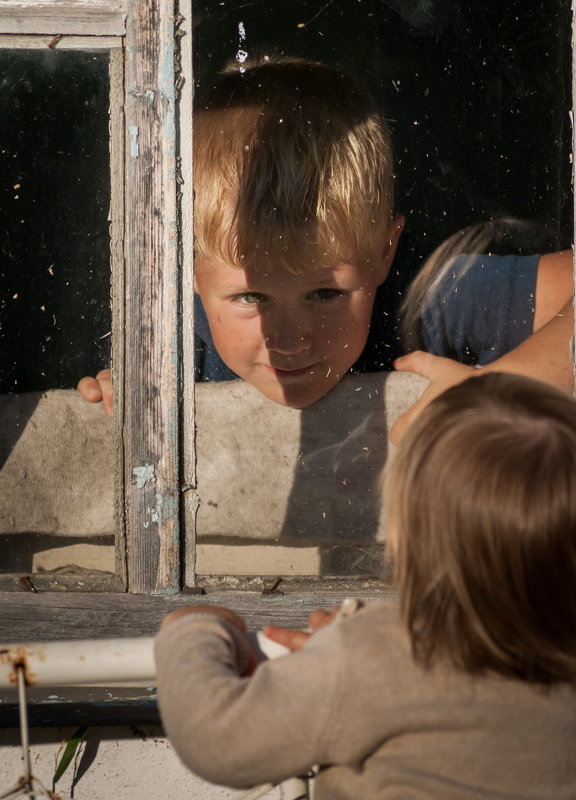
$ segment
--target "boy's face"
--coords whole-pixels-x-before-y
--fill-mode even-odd
[[[334,387],[359,357],[368,337],[375,292],[386,277],[393,257],[400,226],[380,264],[359,266],[342,261],[329,268],[315,271],[299,276],[280,269],[264,273],[229,266],[210,257],[195,258],[196,288],[205,309],[216,349],[228,367],[270,399],[284,406],[302,408],[314,403]]]

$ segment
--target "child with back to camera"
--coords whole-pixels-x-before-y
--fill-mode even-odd
[[[348,371],[367,372],[392,369],[396,358],[402,354],[398,307],[421,262],[418,255],[399,239],[405,221],[393,213],[394,172],[389,130],[373,99],[357,81],[324,64],[295,59],[275,59],[228,69],[197,104],[194,118],[196,323],[197,380],[245,379],[272,401],[292,407],[306,408],[332,389]],[[548,325],[571,295],[571,259],[552,255],[526,259],[518,292],[509,292],[511,304],[500,309],[498,337],[488,325],[484,334],[494,345],[494,360],[504,355],[518,344],[517,320],[523,320],[523,339],[542,327],[546,346]],[[112,408],[111,372],[105,369],[96,379],[84,378],[78,386],[86,400],[103,400],[109,412]],[[567,357],[552,369],[547,358],[538,359],[538,374],[555,383],[566,382],[570,366]],[[482,297],[475,297],[478,313],[482,316]],[[570,335],[565,324],[560,337],[568,342]],[[529,357],[516,358],[520,371]]]
[[[390,465],[386,483],[389,542],[400,600],[369,603],[351,615],[318,611],[309,617],[313,634],[274,627],[264,628],[267,636],[297,652],[258,665],[246,641],[244,621],[230,610],[205,606],[178,609],[165,618],[155,643],[160,709],[165,730],[186,766],[207,780],[237,788],[280,781],[318,766],[313,795],[316,800],[429,799],[479,800],[507,798],[553,800],[576,798],[576,468],[576,404],[563,391],[523,376],[494,373],[467,380],[437,397],[410,427]]]

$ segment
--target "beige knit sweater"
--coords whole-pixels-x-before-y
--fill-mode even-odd
[[[562,684],[547,692],[517,681],[491,677],[477,678],[445,668],[424,672],[410,658],[407,638],[399,625],[397,608],[389,603],[374,603],[350,618],[341,619],[315,634],[301,651],[260,665],[251,679],[238,677],[246,659],[244,640],[228,623],[208,614],[183,617],[160,632],[155,643],[160,709],[166,732],[186,766],[210,782],[236,787],[246,787],[305,773],[312,765],[322,765],[314,784],[314,800],[478,800],[512,798],[519,800],[574,800],[576,796],[576,690]]]

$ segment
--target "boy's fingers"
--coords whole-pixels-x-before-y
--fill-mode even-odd
[[[112,374],[110,369],[104,369],[99,372],[96,377],[101,389],[102,395],[102,401],[106,412],[109,416],[113,416],[113,391]]]
[[[394,362],[394,368],[398,371],[408,371],[419,375],[425,378],[432,379],[435,375],[435,367],[437,367],[440,357],[434,355],[423,351],[416,351],[397,358]]]
[[[274,641],[286,647],[291,651],[296,651],[302,648],[309,639],[311,634],[305,631],[290,629],[274,626],[265,626],[263,630],[264,635]]]
[[[85,401],[94,403],[102,401],[104,409],[110,417],[113,413],[113,391],[112,374],[110,368],[99,371],[95,378],[91,377],[85,377],[80,380],[77,386],[77,390]]]
[[[452,360],[421,351],[416,351],[395,360],[394,366],[397,371],[405,371],[414,373],[429,380],[429,384],[417,401],[395,421],[390,430],[390,439],[393,444],[398,444],[410,425],[422,410],[436,397],[448,388],[480,372],[473,368]]]
[[[112,372],[110,368],[106,368],[99,371],[96,376],[96,380],[100,383],[108,381],[112,382]]]
[[[446,388],[462,381],[468,377],[476,374],[476,369],[451,359],[422,351],[415,351],[395,360],[394,365],[395,370],[412,372],[440,385],[441,384]]]
[[[84,377],[79,382],[77,386],[77,390],[85,401],[90,402],[99,402],[102,398],[102,393],[100,385],[96,379],[91,377]]]

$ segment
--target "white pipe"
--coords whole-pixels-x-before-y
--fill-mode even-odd
[[[0,645],[0,689],[17,685],[17,667],[23,664],[27,686],[62,686],[80,684],[150,681],[155,679],[155,666],[153,654],[153,637],[77,640]],[[259,631],[246,633],[250,644],[260,659],[275,658],[288,652],[286,648],[273,642]]]
[[[26,704],[22,697],[24,680],[28,686],[64,686],[68,685],[141,681],[151,681],[155,679],[155,667],[152,637],[79,640],[0,645],[0,688],[19,686],[21,712],[25,713]],[[259,632],[247,634],[251,645],[261,658],[275,658],[287,652],[285,648],[276,645]],[[309,797],[307,779],[293,778],[280,784],[282,800],[305,800]],[[267,793],[274,787],[270,784],[262,788],[257,797]],[[254,796],[252,791],[246,796],[247,800]]]
[[[62,686],[75,684],[141,681],[154,680],[155,674],[152,637],[80,640],[0,645],[0,688],[17,686],[17,666],[24,665],[27,686]]]

